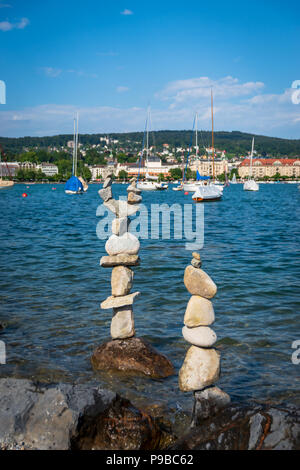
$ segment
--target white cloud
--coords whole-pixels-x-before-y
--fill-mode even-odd
[[[124,9],[121,13],[121,15],[126,15],[124,16],[133,15],[133,12],[132,11],[128,9]]]
[[[22,18],[19,22],[15,23],[14,23],[7,21],[0,22],[0,31],[6,32],[11,30],[14,29],[23,29],[29,24],[29,20],[26,18]]]
[[[214,80],[207,77],[203,77],[174,81],[169,83],[161,92],[157,93],[157,98],[164,100],[169,100],[173,101],[173,104],[180,103],[194,102],[195,100],[210,97],[212,88],[215,97],[228,98],[238,97],[248,95],[254,92],[260,91],[264,87],[264,83],[260,82],[250,82],[240,83],[239,80],[230,76],[228,76],[217,80]]]
[[[50,77],[55,78],[59,76],[64,73],[71,73],[77,75],[78,77],[95,78],[93,79],[98,78],[98,75],[94,73],[90,73],[80,70],[73,69],[65,70],[60,69],[52,67],[42,67],[38,70],[41,70],[46,76]]]
[[[118,86],[116,89],[116,90],[118,93],[122,93],[128,91],[129,89],[128,87],[124,86]]]
[[[52,67],[42,67],[41,69],[44,73],[46,76],[55,78],[59,76],[62,72],[62,70],[61,69],[57,69]]]
[[[214,106],[215,130],[220,131],[238,130],[251,133],[291,138],[299,138],[300,105],[292,104],[291,94],[295,89],[287,89],[279,93],[262,93],[262,86],[252,82],[241,83],[237,80],[225,78],[217,81],[226,85],[226,93],[219,88],[219,93],[215,94]],[[0,123],[1,135],[6,136],[37,135],[48,135],[51,128],[51,134],[71,133],[74,113],[79,109],[81,133],[144,131],[146,108],[132,107],[124,108],[109,106],[102,107],[96,106],[78,108],[74,106],[52,105],[44,105],[22,110],[16,110],[4,111],[3,106],[0,110]],[[193,101],[174,101],[178,87],[171,83],[164,88],[169,93],[171,104],[166,100],[153,101],[151,115],[154,129],[191,129],[196,110],[199,121],[198,128],[211,130],[210,87],[208,93],[200,94]],[[195,79],[191,79],[188,89],[195,89],[198,84]],[[208,78],[203,78],[204,83],[210,82]],[[184,88],[181,83],[180,90]],[[245,90],[249,91],[248,96]]]

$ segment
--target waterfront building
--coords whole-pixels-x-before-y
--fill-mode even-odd
[[[193,172],[198,170],[201,176],[208,176],[212,177],[213,175],[213,164],[212,160],[202,159],[203,158],[196,160],[191,164],[190,168]],[[215,159],[214,164],[214,172],[215,176],[218,176],[225,173],[226,172],[228,172],[228,163],[226,159]]]
[[[252,176],[255,178],[262,178],[267,177],[271,178],[278,174],[282,177],[283,176],[293,178],[300,178],[300,159],[260,159],[253,159],[252,170]],[[242,178],[247,178],[249,175],[250,159],[246,159],[239,165],[238,170],[239,176]]]
[[[47,176],[53,176],[57,174],[58,174],[58,168],[55,164],[42,162],[44,163],[42,163],[36,166],[36,170],[39,170]]]
[[[20,167],[18,162],[1,162],[0,165],[0,174],[4,177],[15,177]]]
[[[107,166],[105,165],[94,165],[88,167],[91,173],[91,180],[96,181],[94,180],[103,179],[104,175],[107,170]]]

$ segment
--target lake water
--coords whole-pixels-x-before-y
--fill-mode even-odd
[[[94,348],[109,337],[111,310],[100,310],[99,304],[110,294],[110,269],[99,268],[99,258],[105,254],[104,242],[96,237],[96,210],[101,201],[97,193],[99,185],[90,185],[88,192],[80,196],[66,196],[63,185],[15,185],[12,189],[0,191],[1,214],[0,237],[0,320],[8,325],[0,334],[7,347],[7,365],[0,365],[0,376],[14,376],[46,381],[64,381],[86,383],[101,383],[140,404],[151,402],[170,410],[173,417],[192,410],[192,393],[179,392],[177,375],[163,380],[153,380],[97,373],[91,368],[90,357]],[[300,192],[295,184],[260,185],[260,192],[244,192],[241,185],[232,185],[224,190],[223,201],[205,204],[205,242],[201,254],[204,269],[216,282],[219,289],[214,301],[216,320],[214,326],[222,359],[222,371],[219,386],[231,395],[232,400],[299,404],[300,366],[292,363],[292,341],[300,340],[299,299],[299,212]],[[134,304],[136,334],[147,339],[173,362],[178,373],[188,347],[181,334],[184,313],[189,297],[183,283],[183,273],[191,258],[191,252],[185,249],[185,240],[150,240],[141,241],[141,265],[135,268],[134,289],[142,292]],[[169,191],[143,193],[143,201],[148,207],[150,203],[191,203],[191,195]],[[114,184],[114,196],[126,195],[126,186]],[[28,198],[21,198],[24,191],[28,193]]]

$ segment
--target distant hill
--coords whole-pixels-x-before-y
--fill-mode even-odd
[[[67,142],[73,139],[73,135],[68,134],[53,136],[12,138],[0,137],[0,142],[5,152],[11,155],[21,153],[24,148],[28,148],[37,147],[42,148],[66,146]],[[300,157],[300,139],[296,140],[292,140],[258,135],[254,135],[255,139],[255,150],[260,154],[264,156],[290,156]],[[251,147],[251,141],[253,134],[236,131],[228,132],[220,131],[222,132],[215,132],[215,147],[228,153],[236,155],[242,155],[247,153]],[[150,143],[155,145],[157,149],[160,149],[164,143],[168,143],[171,148],[178,147],[186,147],[190,144],[191,138],[191,130],[174,131],[172,130],[163,130],[159,131],[151,132]],[[122,147],[129,151],[134,148],[141,148],[143,137],[143,132],[133,132],[129,133],[113,133],[109,134],[110,138],[119,140],[117,147]],[[99,139],[108,134],[80,134],[80,142],[84,145],[91,145],[99,143]],[[198,136],[198,142],[200,147],[209,146],[211,143],[211,133],[208,131],[199,131]]]

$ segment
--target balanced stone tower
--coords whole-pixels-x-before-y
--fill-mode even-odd
[[[194,251],[192,260],[190,265],[186,267],[184,275],[184,284],[191,296],[187,306],[184,318],[184,326],[182,330],[183,337],[191,344],[179,373],[179,386],[182,391],[193,391],[195,399],[194,404],[193,421],[192,425],[196,425],[198,421],[200,421],[217,412],[217,410],[227,405],[230,401],[229,395],[213,385],[219,379],[220,369],[220,352],[213,347],[217,339],[217,336],[210,326],[214,323],[215,317],[213,305],[210,300],[217,294],[217,287],[213,280],[201,269],[201,259],[199,254]]]
[[[103,188],[98,192],[103,201],[104,206],[114,213],[116,217],[112,223],[112,234],[105,244],[105,249],[108,255],[101,258],[100,263],[102,267],[112,267],[111,282],[111,295],[101,303],[101,309],[113,309],[113,315],[110,329],[110,333],[113,340],[100,345],[94,352],[91,359],[94,368],[101,370],[117,370],[140,373],[153,377],[165,377],[174,374],[173,366],[167,358],[159,353],[143,339],[135,337],[135,332],[133,308],[133,303],[139,292],[130,293],[132,287],[134,274],[132,267],[140,264],[140,259],[138,255],[140,244],[138,238],[129,231],[130,221],[129,217],[135,214],[140,208],[139,204],[142,200],[141,191],[136,186],[136,182],[133,178],[127,189],[128,194],[127,201],[113,199],[112,190],[112,173],[108,173],[104,182]]]

